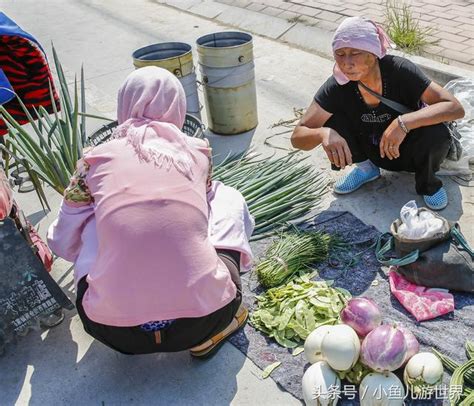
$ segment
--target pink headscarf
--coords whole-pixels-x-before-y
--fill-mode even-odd
[[[370,20],[359,17],[348,17],[339,26],[336,31],[333,38],[332,45],[333,52],[343,48],[353,48],[369,52],[375,55],[380,59],[386,55],[387,49],[393,47],[389,37],[381,26]],[[345,76],[336,63],[333,69],[333,74],[337,82],[342,85],[348,83],[349,79]]]
[[[134,148],[140,159],[148,162],[152,162],[159,167],[165,165],[168,169],[173,165],[180,172],[192,180],[192,167],[195,159],[186,135],[181,131],[185,118],[186,110],[186,99],[184,90],[178,79],[168,71],[158,67],[150,66],[135,70],[128,76],[118,92],[118,104],[117,115],[119,125],[113,134],[116,139],[126,137],[128,141]]]

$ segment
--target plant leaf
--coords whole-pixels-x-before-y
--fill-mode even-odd
[[[269,377],[273,371],[281,365],[281,362],[278,361],[271,364],[264,369],[262,373],[262,378],[265,379]]]
[[[303,352],[304,352],[304,348],[305,347],[301,346],[296,348],[292,350],[292,356],[297,356]]]

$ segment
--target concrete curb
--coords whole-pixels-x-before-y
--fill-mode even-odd
[[[157,3],[190,13],[233,27],[240,29],[294,46],[311,52],[328,59],[333,59],[331,48],[332,33],[317,27],[309,26],[297,21],[291,22],[284,19],[257,12],[243,8],[220,3],[210,0],[155,0]],[[430,59],[393,50],[391,54],[402,56],[414,62],[432,79],[443,86],[451,80],[462,77],[474,80],[474,71],[469,70],[449,65]]]

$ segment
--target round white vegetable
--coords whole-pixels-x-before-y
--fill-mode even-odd
[[[405,393],[404,385],[397,376],[390,372],[382,373],[375,373],[370,373],[362,380],[359,389],[360,406],[403,406],[404,403]]]
[[[313,364],[319,361],[323,361],[324,360],[321,353],[321,344],[324,337],[334,327],[332,326],[325,325],[319,327],[312,332],[310,334],[306,339],[304,345],[304,354],[308,362]]]
[[[303,376],[302,383],[303,396],[306,406],[333,406],[337,405],[341,384],[340,380],[336,374],[325,361],[319,361],[308,368]]]
[[[422,352],[413,356],[408,362],[404,371],[404,381],[409,390],[416,394],[427,393],[431,393],[435,390],[436,386],[442,383],[443,373],[443,365],[436,355],[428,352]]]
[[[334,325],[329,332],[324,336],[321,345],[321,350],[322,356],[328,363],[331,367],[337,371],[346,371],[352,368],[356,363],[359,358],[360,350],[360,342],[357,333],[349,325]]]

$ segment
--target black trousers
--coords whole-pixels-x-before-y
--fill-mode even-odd
[[[380,157],[379,145],[374,143],[369,137],[362,137],[346,125],[348,121],[344,115],[333,114],[324,125],[337,131],[347,142],[352,154],[353,163],[363,162],[368,159],[376,166],[394,172],[402,171],[413,172],[415,176],[415,184],[416,192],[421,195],[431,195],[437,192],[442,186],[441,180],[434,175],[447,155],[451,142],[449,131],[444,124],[440,124],[418,128],[409,132],[399,149],[400,157],[392,160]],[[332,169],[338,170],[340,169],[332,165]]]
[[[242,291],[240,277],[240,253],[228,250],[218,250],[218,254],[229,270],[231,277],[237,288],[237,294],[234,300],[222,308],[208,315],[197,318],[184,318],[175,320],[172,324],[156,333],[143,330],[140,326],[126,327],[109,326],[95,322],[88,318],[82,305],[82,300],[88,287],[86,277],[82,278],[78,284],[76,307],[85,330],[88,334],[109,347],[124,354],[142,354],[158,352],[174,352],[188,349],[204,342],[227,327],[233,319],[242,301]]]

